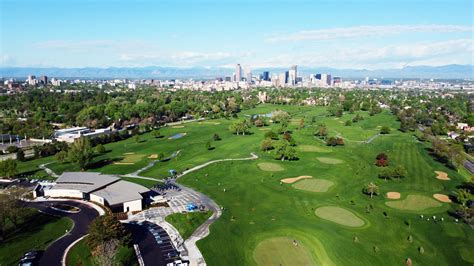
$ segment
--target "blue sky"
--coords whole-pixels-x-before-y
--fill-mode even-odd
[[[277,67],[295,64],[314,67],[363,68],[370,69],[400,67],[410,65],[473,64],[474,43],[473,28],[473,0],[392,0],[300,1],[256,0],[235,1],[165,0],[161,1],[75,0],[0,0],[1,15],[0,20],[0,66],[84,67],[137,66],[229,66],[239,63],[251,67]]]

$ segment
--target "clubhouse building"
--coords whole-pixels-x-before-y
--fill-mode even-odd
[[[34,197],[69,198],[81,199],[95,202],[108,207],[114,212],[122,212],[141,211],[150,198],[151,192],[148,188],[131,182],[125,181],[114,175],[105,175],[93,172],[65,172],[53,183],[38,185],[34,190]]]

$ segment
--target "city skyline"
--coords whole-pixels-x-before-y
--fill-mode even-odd
[[[86,1],[72,1],[65,3],[56,0],[42,1],[19,1],[1,0],[2,17],[1,22],[0,67],[132,67],[155,66],[184,67],[234,67],[238,61],[243,67],[255,68],[301,66],[366,69],[395,68],[423,65],[473,64],[474,49],[471,1],[430,1],[429,5],[421,1],[344,1],[337,3],[326,1],[309,2],[267,1],[167,1],[156,3],[149,1],[139,1],[133,4],[115,0],[98,2]],[[457,14],[450,17],[444,14]]]

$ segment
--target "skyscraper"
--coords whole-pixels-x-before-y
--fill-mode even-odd
[[[251,83],[252,81],[252,73],[250,68],[248,67],[246,67],[246,81],[247,83]]]
[[[48,81],[48,77],[43,75],[43,76],[40,77],[40,80],[41,84],[46,85],[47,85]]]
[[[292,65],[289,71],[288,83],[293,86],[296,85],[297,81],[297,65],[293,65],[293,67]]]
[[[270,81],[270,75],[268,71],[264,71],[262,76],[262,80],[266,81]]]
[[[236,65],[235,76],[235,81],[240,82],[242,79],[242,69],[240,64],[238,64]]]

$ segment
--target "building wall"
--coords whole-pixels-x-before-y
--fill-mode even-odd
[[[66,197],[83,199],[83,194],[81,191],[77,190],[56,189],[55,189],[44,190],[44,196],[55,197]]]
[[[105,206],[106,205],[105,202],[104,198],[101,197],[93,194],[90,194],[90,201],[98,203]]]
[[[140,199],[141,200],[137,200],[123,203],[123,210],[124,212],[131,211],[141,211],[142,209],[142,200]],[[127,209],[128,207],[128,211]]]

